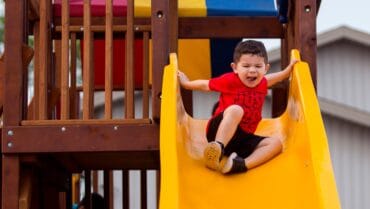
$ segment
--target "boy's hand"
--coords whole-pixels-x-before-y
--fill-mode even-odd
[[[181,85],[182,85],[190,80],[188,78],[186,75],[186,74],[179,70],[178,69],[177,74]]]
[[[295,59],[291,59],[289,64],[291,67],[299,61],[300,60],[293,58]]]
[[[177,77],[178,75],[180,85],[184,88],[190,90],[194,90],[209,91],[209,80],[203,80],[201,79],[189,81],[191,80],[186,76],[187,75],[179,70],[177,72]]]

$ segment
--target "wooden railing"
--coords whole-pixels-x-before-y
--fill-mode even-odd
[[[61,0],[61,17],[54,17],[51,12],[53,7],[50,0],[39,0],[39,10],[40,20],[33,25],[35,51],[34,64],[34,96],[27,113],[28,117],[22,121],[22,125],[36,125],[57,124],[98,123],[104,120],[113,120],[113,92],[120,92],[124,102],[120,105],[123,111],[122,118],[115,118],[115,123],[132,123],[134,118],[143,123],[150,122],[151,115],[149,111],[150,97],[149,70],[149,41],[151,34],[150,22],[145,24],[136,24],[134,14],[134,0],[127,0],[127,16],[121,18],[126,21],[122,24],[115,23],[117,18],[113,16],[113,7],[112,0],[106,0],[105,17],[98,18],[105,21],[103,25],[96,25],[92,24],[91,5],[90,1],[83,1],[83,17],[70,17],[69,0]],[[120,59],[125,59],[125,66],[121,67],[125,78],[121,86],[113,85],[113,57],[119,57],[113,53],[113,43],[114,37],[123,37],[125,41],[125,51]],[[142,78],[142,84],[138,85],[134,83],[136,74],[135,69],[135,42],[139,38],[142,42]],[[97,69],[94,65],[94,41],[104,37],[105,47],[105,53],[101,53],[105,60],[105,69]],[[94,115],[94,94],[99,91],[104,93],[104,116],[99,118]],[[102,71],[105,78],[103,87],[94,85],[94,77],[97,71]],[[69,24],[73,20],[82,19],[83,24],[78,26]],[[135,115],[135,107],[142,107],[141,116]],[[141,102],[135,100],[135,93],[140,92],[142,98]],[[82,85],[77,85],[78,75],[82,75]],[[77,65],[79,60],[83,63],[81,68]],[[98,32],[104,36],[97,36]],[[60,25],[56,22],[60,20]],[[79,48],[80,44],[84,46]]]

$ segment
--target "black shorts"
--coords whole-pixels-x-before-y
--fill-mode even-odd
[[[226,146],[224,150],[224,155],[229,156],[232,152],[236,152],[240,157],[245,158],[249,156],[255,149],[262,140],[267,137],[255,135],[244,131],[238,125],[238,127],[232,138]],[[223,112],[218,115],[210,119],[208,126],[207,134],[206,134],[208,142],[215,141],[215,137],[220,123],[223,118]]]

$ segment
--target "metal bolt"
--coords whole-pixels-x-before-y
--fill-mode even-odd
[[[118,130],[118,126],[114,126],[114,129],[115,131]]]
[[[12,142],[8,142],[7,145],[10,149],[13,145],[13,143]]]
[[[157,17],[160,18],[164,17],[163,16],[163,12],[162,11],[158,11],[157,13]]]
[[[10,130],[7,132],[8,136],[13,136],[14,134],[15,133],[11,130]]]
[[[80,31],[83,31],[85,29],[82,27],[80,27]]]
[[[67,128],[63,127],[61,129],[62,132],[65,132],[67,130],[65,129]]]
[[[307,5],[306,7],[305,5],[305,12],[307,13],[311,12],[311,7]]]
[[[135,28],[136,31],[139,31],[141,29],[139,28],[141,27],[137,26]]]

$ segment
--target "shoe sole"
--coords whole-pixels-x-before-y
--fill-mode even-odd
[[[225,174],[229,172],[230,172],[231,169],[233,165],[233,160],[237,155],[234,151],[228,158],[221,170],[221,172]]]
[[[222,152],[221,146],[217,144],[215,143],[217,142],[212,143],[212,142],[205,148],[204,153],[204,158],[206,166],[207,167],[213,170],[219,170],[220,161]]]

